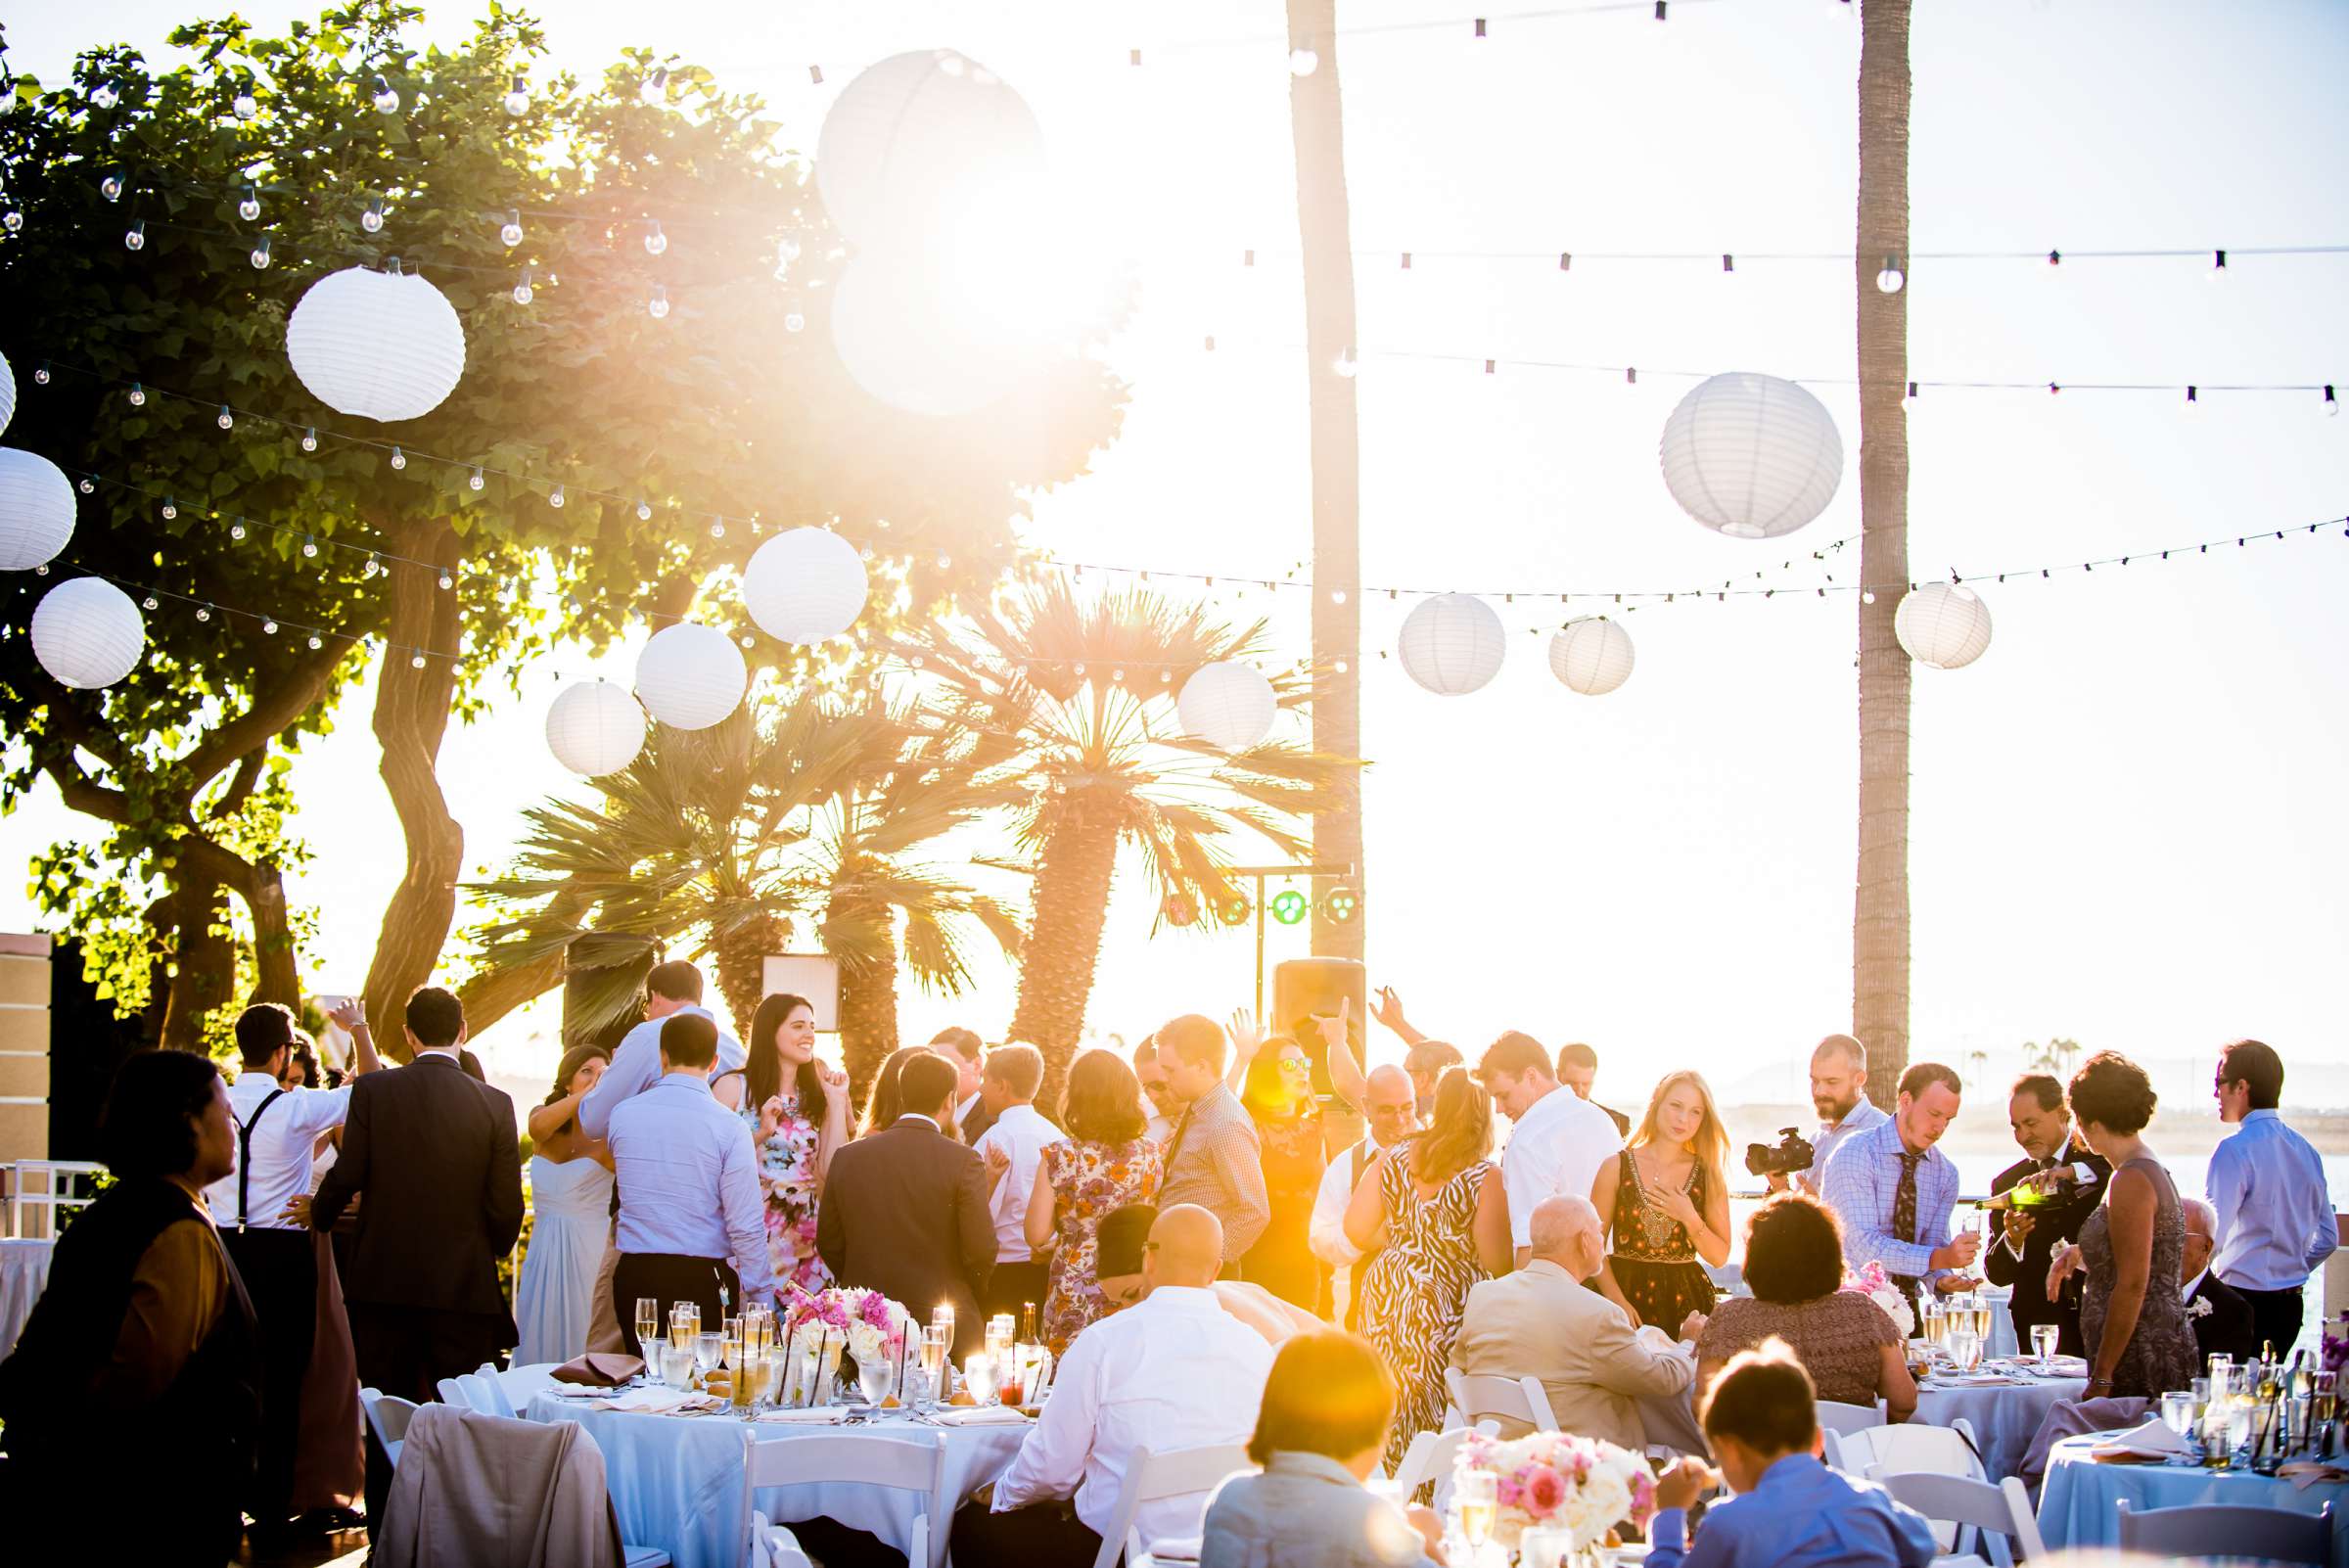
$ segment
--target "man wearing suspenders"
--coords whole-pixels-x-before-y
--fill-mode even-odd
[[[1363,1138],[1329,1162],[1318,1189],[1309,1227],[1309,1242],[1313,1254],[1335,1269],[1325,1314],[1359,1332],[1360,1287],[1370,1260],[1348,1241],[1343,1222],[1349,1200],[1378,1153],[1416,1131],[1414,1084],[1405,1070],[1389,1064],[1370,1071],[1365,1082],[1363,1108],[1369,1130]]]
[[[295,1021],[288,1007],[264,1002],[246,1009],[234,1026],[243,1068],[228,1091],[237,1144],[235,1170],[206,1191],[212,1218],[252,1300],[264,1351],[261,1424],[253,1491],[246,1506],[264,1540],[288,1524],[299,1442],[302,1379],[311,1358],[318,1306],[318,1255],[307,1224],[287,1215],[293,1201],[309,1197],[313,1148],[321,1135],[344,1123],[351,1089],[283,1088],[279,1083],[293,1048]],[[370,1072],[379,1064],[359,1003],[335,1016],[355,1038],[355,1072]]]

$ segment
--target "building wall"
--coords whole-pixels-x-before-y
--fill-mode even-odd
[[[48,1156],[51,1017],[51,941],[45,936],[0,933],[0,1163]]]

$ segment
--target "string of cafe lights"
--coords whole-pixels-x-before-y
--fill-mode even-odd
[[[424,669],[434,659],[455,664],[461,655],[368,634],[360,634],[296,620],[270,612],[252,611],[220,600],[143,583],[93,568],[71,558],[62,558],[60,563],[47,563],[31,570],[34,577],[50,576],[54,565],[62,564],[73,570],[66,580],[77,576],[102,580],[138,599],[143,612],[153,615],[166,603],[193,608],[193,619],[200,623],[210,623],[216,616],[225,621],[242,620],[254,623],[264,635],[275,636],[282,631],[305,639],[308,649],[318,652],[329,640],[359,648],[381,646],[390,655],[407,654],[411,668]]]

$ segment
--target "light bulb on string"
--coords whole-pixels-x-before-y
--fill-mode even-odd
[[[4,213],[0,213],[0,227],[11,233],[21,232],[24,221],[23,211],[11,206]]]
[[[479,492],[484,488],[484,477],[483,469],[477,466],[473,471],[469,479],[469,487],[474,491]]]
[[[499,231],[499,240],[508,248],[519,246],[525,237],[517,209],[510,209],[505,221]]]
[[[649,521],[652,516],[652,509],[647,501],[640,498],[636,505],[635,512],[639,521]]]
[[[453,576],[447,571],[442,571],[438,577],[438,587],[441,590],[445,591],[454,587]]]
[[[232,102],[232,112],[239,120],[252,120],[257,114],[257,99],[249,89],[238,93]]]
[[[117,172],[110,172],[101,179],[99,186],[100,193],[103,199],[110,203],[118,203],[124,189],[124,178]]]
[[[247,537],[248,530],[242,520],[231,525],[230,533],[232,540],[241,541]]]
[[[301,547],[303,558],[315,559],[320,551],[313,535],[305,535]]]
[[[175,520],[178,514],[174,497],[167,496],[161,509],[161,515],[166,521]]]
[[[1319,62],[1318,54],[1313,47],[1311,35],[1305,35],[1293,49],[1288,56],[1288,67],[1292,75],[1300,78],[1312,75],[1317,69]]]
[[[143,609],[149,612],[155,612],[159,607],[159,601],[156,596],[150,594],[143,599]]]
[[[510,87],[503,99],[504,110],[511,116],[519,117],[528,112],[530,104],[526,75],[517,73],[512,76]]]
[[[278,625],[274,619],[264,619],[262,626],[263,633],[269,635],[274,635],[278,629]]]
[[[657,320],[666,318],[669,314],[670,306],[665,285],[656,283],[651,286],[647,306],[648,312],[652,318]]]
[[[147,400],[147,396],[142,384],[134,382],[127,394],[127,400],[134,406],[144,406]]]
[[[260,236],[249,255],[250,263],[254,270],[265,270],[271,265],[271,236],[265,234]]]
[[[145,220],[136,220],[125,233],[124,242],[126,249],[135,252],[142,251],[146,243],[145,228]]]
[[[1885,256],[1883,265],[1875,280],[1879,292],[1888,295],[1899,293],[1905,285],[1906,275],[1900,256],[1895,253]]]
[[[400,105],[399,95],[390,84],[385,76],[379,73],[374,76],[372,102],[378,112],[387,115],[396,114]]]
[[[2214,260],[2212,266],[2206,275],[2207,280],[2214,283],[2224,282],[2228,275],[2228,254],[2223,248],[2213,252]]]
[[[52,380],[52,373],[48,362],[44,361],[36,370],[33,378],[36,384],[42,386],[50,385]]]
[[[315,452],[318,448],[318,436],[314,427],[307,427],[299,441],[301,448],[304,452]]]
[[[234,416],[229,406],[224,403],[219,408],[216,417],[216,423],[219,429],[225,432],[233,429],[234,423]]]
[[[322,640],[317,634],[311,634],[307,639],[307,647],[314,651],[323,648]]]
[[[548,497],[550,507],[557,509],[562,509],[566,505],[564,485],[558,484],[551,490]]]
[[[666,100],[668,75],[666,69],[657,68],[640,85],[639,93],[640,101],[649,106],[657,106]]]
[[[94,493],[95,487],[94,479],[85,475],[78,483],[78,487],[81,493],[86,494]]]
[[[426,668],[426,659],[421,653],[411,656],[410,664],[411,668],[417,669],[422,669]]]
[[[395,444],[392,449],[389,465],[395,470],[404,470],[407,465],[407,460],[401,447]]]
[[[1354,348],[1348,347],[1342,351],[1332,367],[1336,375],[1344,379],[1353,379],[1359,374],[1359,366]]]
[[[723,538],[725,533],[725,526],[723,520],[714,518],[709,530],[710,536],[714,539]]]
[[[90,100],[94,107],[102,110],[114,108],[118,101],[118,90],[110,82],[101,82],[93,88],[90,94]]]
[[[802,332],[806,325],[806,316],[798,301],[794,300],[787,309],[783,321],[787,332],[795,334]]]
[[[382,569],[379,560],[374,554],[370,553],[362,567],[362,576],[369,578],[376,576]]]
[[[2059,251],[2051,249],[2047,257],[2048,267],[2048,277],[2061,279],[2060,268],[2062,259]]]
[[[531,303],[534,297],[531,268],[526,266],[512,291],[512,298],[517,304],[526,306]]]
[[[2339,404],[2336,398],[2334,386],[2328,384],[2323,387],[2323,412],[2327,417],[2337,417],[2339,410]]]
[[[257,221],[261,210],[255,186],[250,183],[246,187],[245,194],[238,205],[238,214],[243,221],[250,222]]]
[[[361,217],[361,226],[368,233],[381,233],[385,223],[385,205],[383,199],[379,197],[371,200]]]
[[[668,247],[668,242],[658,219],[650,219],[649,230],[643,240],[644,249],[649,254],[657,256],[664,254]]]
[[[210,619],[208,607],[199,607],[194,618],[200,623],[207,623]]]

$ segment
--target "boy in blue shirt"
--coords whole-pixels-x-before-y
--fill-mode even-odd
[[[1703,1398],[1702,1426],[1720,1465],[1719,1477],[1699,1459],[1686,1457],[1659,1478],[1648,1568],[1926,1568],[1938,1551],[1932,1527],[1923,1516],[1896,1502],[1879,1487],[1826,1468],[1820,1461],[1813,1380],[1782,1341],[1773,1339],[1731,1360]],[[1737,1496],[1710,1505],[1693,1545],[1687,1545],[1685,1510],[1715,1479],[1725,1479]]]

